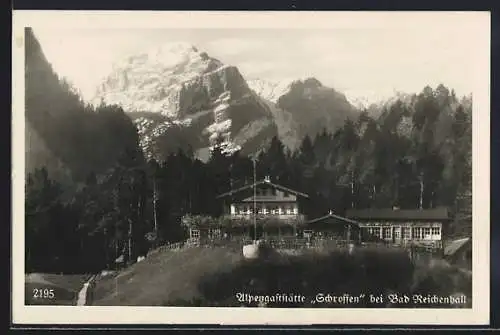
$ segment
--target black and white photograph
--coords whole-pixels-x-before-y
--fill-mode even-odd
[[[15,207],[13,226],[13,310],[23,321],[75,323],[185,322],[202,323],[318,323],[455,323],[488,322],[489,300],[489,12],[469,12],[259,12],[85,13],[31,11],[14,13],[13,123]]]

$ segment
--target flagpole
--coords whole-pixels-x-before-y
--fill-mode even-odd
[[[421,172],[419,177],[420,189],[419,205],[419,209],[423,209],[423,201],[424,185],[423,176],[423,172]]]
[[[254,157],[253,162],[253,171],[254,183],[253,187],[254,195],[254,208],[253,212],[254,226],[254,241],[258,240],[257,239],[257,233],[256,214],[256,161]]]
[[[154,229],[156,235],[157,233],[157,212],[156,207],[157,197],[156,182],[156,178],[154,175],[153,180],[153,205],[154,223]]]

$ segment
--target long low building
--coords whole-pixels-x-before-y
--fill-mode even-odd
[[[352,209],[346,211],[346,217],[357,222],[359,226],[365,235],[379,240],[396,243],[433,244],[441,245],[443,238],[443,232],[446,228],[446,224],[451,220],[450,214],[448,209],[444,207],[439,208],[425,209],[400,209],[396,208],[382,209]]]

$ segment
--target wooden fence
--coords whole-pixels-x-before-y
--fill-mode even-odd
[[[349,245],[355,242],[340,239],[332,238],[311,239],[291,237],[284,237],[280,238],[271,238],[263,239],[262,243],[278,250],[313,250],[330,251],[347,249]],[[251,239],[238,237],[240,238],[212,238],[190,239],[180,242],[167,244],[153,250],[149,254],[155,253],[168,250],[179,250],[183,248],[200,247],[208,248],[217,247],[229,248],[239,250],[245,245],[253,243]],[[429,256],[440,255],[442,252],[441,244],[427,245],[401,244],[396,244],[384,242],[368,242],[357,244],[355,248],[360,248],[366,250],[372,249],[397,250],[406,251],[411,259],[421,259]]]
[[[149,251],[148,254],[149,255],[155,254],[161,252],[168,250],[179,250],[183,248],[185,246],[186,242],[182,241],[174,243],[169,243],[158,247],[154,249]]]

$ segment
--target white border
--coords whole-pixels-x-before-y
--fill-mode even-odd
[[[487,325],[489,321],[489,270],[490,248],[489,225],[490,149],[490,12],[153,12],[13,11],[13,121],[13,168],[12,172],[13,188],[13,199],[12,314],[14,324],[205,324],[247,325],[251,324],[288,325],[328,324],[429,325]],[[269,28],[323,29],[344,28],[396,28],[404,26],[421,25],[426,22],[447,19],[468,28],[464,31],[474,35],[474,45],[467,46],[476,51],[476,63],[473,94],[473,253],[473,308],[469,310],[413,309],[287,309],[160,307],[24,306],[24,110],[24,27],[87,28],[228,28],[232,29],[243,28],[264,29]]]

